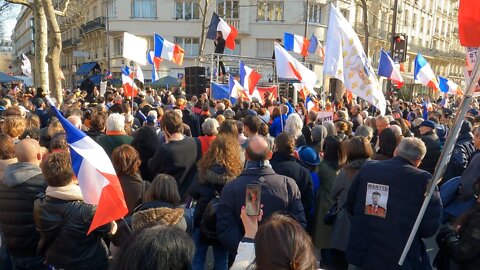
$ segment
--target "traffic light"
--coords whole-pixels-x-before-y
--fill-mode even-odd
[[[401,63],[406,61],[407,52],[408,38],[405,34],[398,34],[394,36],[393,44],[394,44],[393,60],[396,62]]]

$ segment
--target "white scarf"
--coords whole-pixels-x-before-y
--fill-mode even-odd
[[[52,197],[63,200],[70,201],[83,201],[83,197],[79,186],[72,183],[73,184],[66,185],[68,186],[56,187],[48,186],[46,190],[46,195]]]

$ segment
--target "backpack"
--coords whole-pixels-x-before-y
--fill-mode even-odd
[[[220,203],[220,197],[219,193],[215,190],[215,196],[210,200],[205,209],[202,215],[199,228],[200,236],[200,241],[204,244],[209,246],[220,243],[218,237],[216,225],[217,221],[216,213]]]

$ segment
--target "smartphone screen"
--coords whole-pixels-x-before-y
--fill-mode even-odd
[[[246,198],[245,200],[246,214],[250,216],[258,216],[260,213],[261,188],[262,187],[258,184],[248,184],[246,188]]]

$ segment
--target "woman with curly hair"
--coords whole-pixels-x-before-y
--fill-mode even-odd
[[[228,251],[219,242],[213,243],[207,243],[200,232],[200,224],[205,210],[210,201],[221,194],[223,187],[229,182],[236,178],[241,172],[243,168],[240,156],[241,149],[239,144],[237,138],[227,135],[219,134],[212,143],[207,153],[198,163],[198,173],[190,189],[190,194],[193,199],[197,200],[194,217],[194,230],[193,237],[196,247],[193,263],[193,270],[200,269],[204,269],[206,256],[209,245],[213,245],[215,269],[219,270],[228,269]]]

